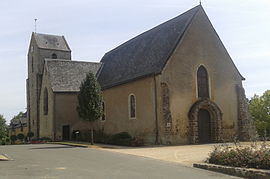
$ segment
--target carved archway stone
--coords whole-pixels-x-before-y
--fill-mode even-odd
[[[208,111],[210,114],[211,119],[210,121],[211,125],[210,129],[211,135],[211,142],[219,142],[221,141],[223,128],[222,123],[222,113],[219,107],[212,101],[208,99],[201,99],[197,101],[191,106],[188,116],[189,118],[189,135],[190,139],[189,140],[191,144],[195,144],[199,143],[198,128],[198,114],[200,109],[204,109]]]

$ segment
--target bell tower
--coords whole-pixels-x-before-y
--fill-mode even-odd
[[[34,133],[34,138],[39,138],[39,102],[43,71],[45,59],[60,59],[71,60],[71,51],[64,36],[51,35],[46,34],[42,34],[33,32],[31,37],[30,44],[28,52],[28,77],[26,81],[27,91],[27,111],[28,127],[30,131]]]

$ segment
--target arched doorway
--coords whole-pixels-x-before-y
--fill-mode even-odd
[[[208,99],[200,99],[191,106],[189,113],[189,133],[190,143],[192,144],[201,143],[205,143],[220,142],[221,140],[223,127],[222,126],[222,113],[220,109],[215,103]]]
[[[210,143],[211,141],[211,118],[210,114],[207,110],[203,109],[200,109],[198,113],[198,137],[199,143]]]

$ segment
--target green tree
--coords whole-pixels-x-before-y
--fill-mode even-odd
[[[13,144],[14,144],[17,139],[17,136],[15,135],[11,135],[10,137],[12,145]]]
[[[5,140],[6,140],[7,134],[7,128],[6,121],[3,115],[0,114],[0,141]]]
[[[31,139],[34,135],[35,134],[31,131],[30,130],[27,134],[27,136],[31,142]]]
[[[23,141],[24,137],[25,138],[24,134],[20,133],[17,135],[17,138],[21,141]]]
[[[89,121],[91,133],[90,139],[91,137],[91,141],[92,146],[94,142],[93,129],[93,122],[101,118],[102,112],[102,101],[101,90],[96,78],[94,74],[90,72],[87,75],[83,82],[82,82],[80,87],[80,91],[78,95],[78,103],[77,110],[80,117],[83,120]]]
[[[249,102],[249,109],[250,113],[254,119],[258,134],[262,137],[265,137],[270,136],[270,90],[268,90],[264,92],[262,96],[254,95]]]
[[[20,112],[12,118],[12,120],[15,119],[19,119],[23,117],[24,113],[22,112]]]

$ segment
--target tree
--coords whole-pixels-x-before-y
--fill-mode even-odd
[[[31,139],[34,135],[34,133],[30,131],[27,133],[27,137],[29,138],[30,141]]]
[[[249,109],[250,113],[254,119],[258,134],[262,137],[270,136],[270,90],[268,90],[264,92],[262,96],[257,95],[255,94],[251,99],[249,102]]]
[[[17,135],[17,138],[21,141],[23,141],[24,137],[25,138],[24,134],[20,133]]]
[[[101,90],[96,78],[93,73],[89,72],[87,75],[83,82],[82,82],[80,87],[80,91],[78,95],[78,103],[77,110],[80,117],[83,120],[89,121],[91,133],[91,142],[92,146],[94,142],[93,135],[93,122],[101,118],[102,112],[102,101]]]
[[[6,121],[3,115],[0,114],[0,142],[2,140],[6,140],[7,134],[7,128]]]
[[[15,119],[21,119],[23,117],[24,113],[22,112],[20,112],[12,118],[12,120]]]
[[[11,135],[10,137],[12,145],[13,144],[14,144],[17,139],[17,136],[15,135]]]

